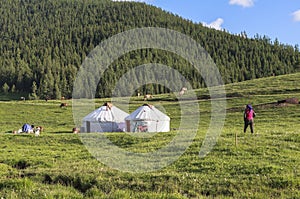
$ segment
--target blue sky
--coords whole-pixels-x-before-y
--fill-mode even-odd
[[[273,41],[277,38],[281,43],[286,44],[294,45],[298,44],[300,47],[300,0],[118,0],[121,1],[136,1],[143,2],[162,8],[162,9],[173,13],[197,23],[201,23],[216,29],[224,29],[229,32],[235,34],[241,33],[243,31],[247,32],[248,37],[253,37],[256,33],[262,36],[266,35]]]

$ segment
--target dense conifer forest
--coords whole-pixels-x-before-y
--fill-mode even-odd
[[[77,71],[88,54],[102,41],[118,33],[138,27],[158,27],[167,28],[178,31],[189,36],[198,42],[212,57],[220,71],[225,83],[236,82],[275,75],[287,74],[299,71],[300,67],[300,58],[299,47],[280,43],[276,38],[273,42],[268,36],[255,35],[255,38],[248,38],[245,31],[238,35],[232,35],[225,31],[219,31],[205,27],[201,24],[192,22],[158,8],[141,3],[129,2],[113,2],[105,0],[6,0],[1,2],[0,11],[0,87],[3,92],[25,92],[33,99],[71,97],[73,84]],[[111,95],[111,91],[117,79],[130,68],[145,63],[159,63],[172,66],[182,72],[194,88],[205,86],[199,74],[192,70],[187,61],[171,53],[155,49],[144,49],[131,52],[124,55],[107,70],[99,85],[96,97],[106,97]],[[142,93],[161,93],[168,92],[168,89],[160,85],[146,85],[140,88]]]

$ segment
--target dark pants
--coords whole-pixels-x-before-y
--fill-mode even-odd
[[[254,121],[253,120],[249,120],[245,119],[244,122],[244,133],[246,133],[246,130],[250,124],[251,133],[254,133],[254,126],[253,128]]]

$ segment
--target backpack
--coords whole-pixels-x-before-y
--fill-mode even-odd
[[[22,132],[27,132],[32,129],[31,125],[27,124],[24,124],[22,127]]]

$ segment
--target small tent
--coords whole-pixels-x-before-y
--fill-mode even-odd
[[[169,132],[170,130],[170,118],[166,115],[157,109],[153,106],[152,105],[144,104],[144,105],[135,110],[134,112],[125,118],[126,126],[126,131],[129,132]]]
[[[81,132],[118,132],[125,131],[125,123],[124,118],[128,116],[129,114],[114,106],[110,103],[105,103],[104,105],[89,114],[83,118],[81,130]]]

